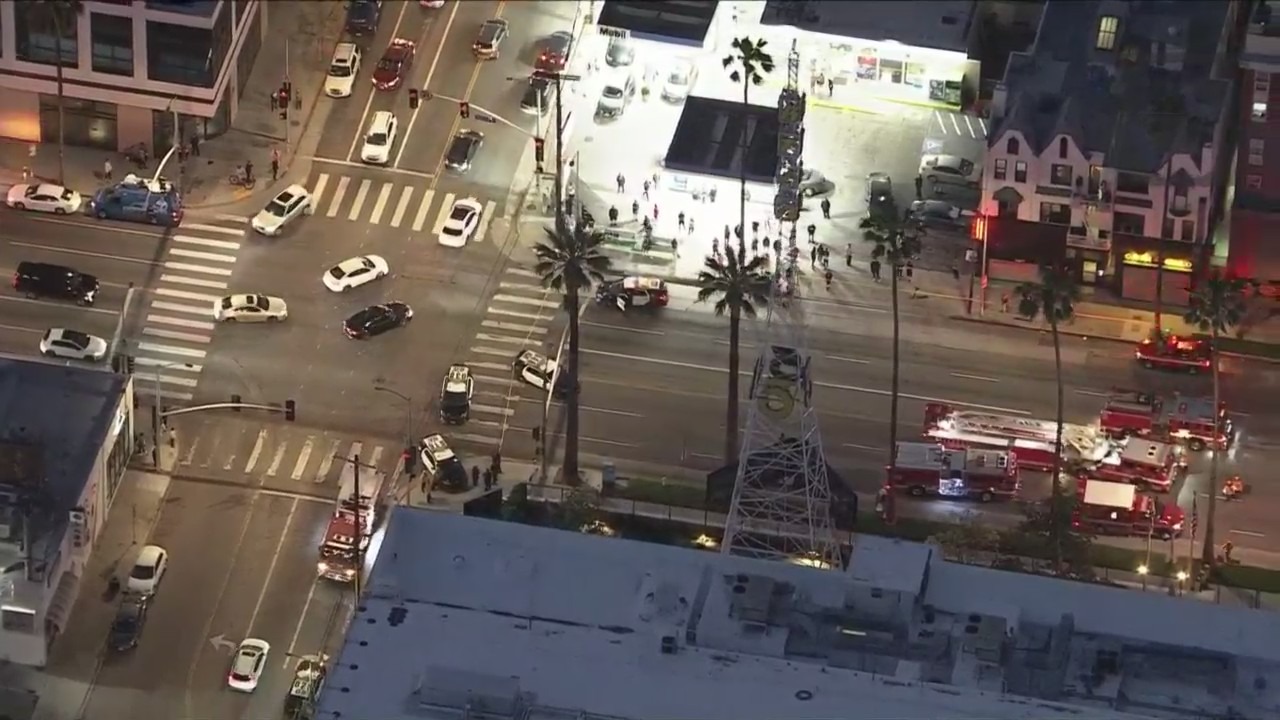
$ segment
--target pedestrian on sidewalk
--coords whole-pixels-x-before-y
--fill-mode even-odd
[[[760,221],[752,221],[752,230],[753,244],[759,236],[760,226]]]
[[[782,247],[782,243],[780,238],[774,240],[773,245],[773,249],[776,255],[778,255],[779,259],[781,258]]]
[[[830,269],[826,269],[824,273],[825,285],[827,290],[830,290],[833,278],[833,273]]]
[[[907,260],[904,267],[906,279],[911,282],[913,278],[913,272],[914,268],[912,260]]]
[[[678,257],[678,243],[677,239],[673,237],[670,242],[672,252],[673,256]]]
[[[191,137],[190,144],[191,154],[195,157],[200,157],[200,137],[198,131]]]
[[[617,190],[618,194],[625,194],[625,178],[623,174],[619,173],[616,177],[616,182]]]
[[[825,270],[829,271],[830,264],[830,260],[829,253],[823,252],[821,255],[821,263],[824,269]]]
[[[655,223],[658,221],[659,215],[659,207],[655,202],[652,207],[652,211],[653,219]]]
[[[478,465],[474,465],[471,470],[471,482],[472,488],[478,487],[480,479],[480,469]],[[424,484],[425,482],[425,476],[424,478]]]
[[[651,186],[650,181],[647,179],[642,182],[642,198],[646,201],[650,201],[650,190]]]
[[[1007,314],[1010,309],[1010,295],[1006,292],[1002,293],[1001,300],[1001,312]]]
[[[753,255],[758,254],[760,245],[758,237],[753,237],[751,245],[751,248]]]
[[[953,263],[951,266],[951,272],[954,280],[959,281],[960,279],[960,272],[957,266]]]
[[[633,200],[632,209],[633,215],[633,219],[639,220],[639,214],[640,206],[638,200]]]
[[[719,238],[713,238],[712,253],[713,256],[718,257],[720,253]]]
[[[113,166],[109,158],[104,161],[103,168],[103,175],[105,181],[113,181]]]
[[[817,266],[818,249],[816,245],[812,245],[810,253],[811,259],[811,268]]]
[[[244,166],[245,174],[245,180],[248,182],[253,182],[254,178],[253,171],[253,166],[252,161],[246,161]]]
[[[495,479],[495,483],[499,479],[502,472],[502,468],[501,455],[499,450],[495,450],[491,457],[491,469]]]
[[[609,208],[608,215],[609,221],[611,226],[616,226],[618,219],[619,212],[615,205]]]
[[[179,140],[178,149],[178,157],[179,163],[185,163],[189,154],[188,146],[183,142]]]
[[[694,219],[691,217],[689,217],[688,222],[688,233],[691,237],[695,231],[694,224]]]
[[[269,94],[269,109],[273,111],[277,110],[278,106],[278,99],[277,92],[273,90]]]
[[[871,275],[874,281],[878,283],[881,281],[881,262],[877,259],[872,259],[869,265]]]
[[[493,474],[490,469],[486,469],[483,473],[483,482],[484,490],[488,491],[492,488],[494,481]]]
[[[281,154],[278,147],[273,147],[271,154],[272,181],[278,180],[279,169],[281,160]]]
[[[852,267],[852,246],[850,242],[846,248],[846,267]]]
[[[659,183],[659,178],[660,176],[658,171],[655,171],[652,175],[652,179],[653,189],[656,190]]]
[[[730,242],[731,232],[730,225],[726,224],[723,231],[723,238],[726,245]]]
[[[922,192],[923,186],[923,176],[918,174],[914,179],[914,183],[915,193],[917,200],[922,200],[923,196]]]
[[[710,202],[714,204],[716,202],[717,192],[717,188],[713,185],[709,191],[708,195]]]
[[[816,224],[810,223],[807,227],[808,239],[811,244],[815,241],[816,231]]]
[[[686,230],[686,215],[684,211],[680,211],[678,214],[678,229],[682,231]]]
[[[829,98],[833,97],[834,89],[834,78],[827,78],[827,82],[828,96]]]
[[[824,220],[825,219],[831,219],[830,211],[831,209],[831,204],[830,199],[824,197],[822,200],[820,205]]]

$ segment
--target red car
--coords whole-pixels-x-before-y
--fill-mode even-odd
[[[412,64],[416,49],[415,42],[402,38],[394,38],[377,64],[373,74],[373,83],[378,90],[392,90],[398,88],[402,83]]]
[[[564,70],[567,64],[573,44],[573,36],[570,32],[561,31],[552,34],[543,40],[540,45],[536,65],[537,70],[547,72],[560,72]]]

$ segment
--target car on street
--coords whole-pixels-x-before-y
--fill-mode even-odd
[[[128,173],[120,182],[98,189],[89,203],[89,213],[100,220],[114,220],[172,227],[179,227],[184,216],[183,197],[173,185],[163,178],[155,179],[144,178],[134,173]]]
[[[108,342],[103,338],[67,328],[49,328],[43,336],[39,344],[39,349],[42,355],[64,359],[99,362],[104,359],[108,351]]]
[[[941,183],[965,185],[975,185],[980,182],[981,168],[971,161],[954,155],[936,154],[927,154],[922,156],[919,168],[919,175],[932,183]]]
[[[533,350],[524,350],[519,352],[513,361],[513,370],[515,374],[521,381],[534,387],[545,391],[550,389],[554,377],[555,383],[553,395],[557,397],[562,397],[567,394],[568,386],[567,373],[557,372],[557,361]]]
[[[1176,370],[1192,373],[1207,372],[1212,368],[1213,352],[1210,342],[1201,338],[1181,336],[1165,331],[1156,336],[1143,339],[1135,348],[1135,357],[1142,366],[1151,369]]]
[[[476,156],[484,142],[484,135],[478,131],[467,129],[462,129],[454,136],[446,153],[445,166],[449,169],[459,173],[465,173],[470,169]]]
[[[323,688],[327,672],[328,656],[323,654],[302,655],[296,667],[289,691],[285,698],[284,713],[287,718],[303,718],[310,717],[306,713],[311,709]]]
[[[812,197],[827,194],[834,190],[834,183],[827,179],[821,172],[810,168],[806,168],[802,171],[800,185],[800,192],[803,197]]]
[[[420,6],[424,8],[435,9],[443,7],[445,3],[445,0],[419,0]]]
[[[615,281],[603,283],[598,286],[595,297],[597,304],[610,304],[623,311],[633,308],[658,308],[667,306],[669,302],[669,291],[666,283],[661,278],[642,276],[629,276]]]
[[[347,337],[354,339],[366,339],[406,325],[413,319],[414,311],[407,303],[392,301],[367,307],[353,314],[344,321],[343,328]]]
[[[691,62],[684,60],[678,60],[668,72],[664,81],[662,92],[663,99],[677,103],[682,102],[688,97],[697,78],[697,67]]]
[[[912,202],[910,208],[910,219],[926,227],[932,227],[954,229],[961,229],[967,224],[968,218],[967,213],[954,204],[940,200],[918,200]]]
[[[373,75],[373,84],[379,90],[393,90],[401,86],[411,67],[416,51],[416,45],[413,41],[403,38],[395,38],[390,43],[375,68]]]
[[[79,193],[59,185],[44,183],[39,184],[17,184],[8,189],[6,204],[13,209],[59,214],[75,214],[81,211],[83,204],[83,198]]]
[[[473,197],[456,199],[444,223],[438,236],[438,241],[440,245],[453,248],[462,248],[472,238],[478,229],[482,212],[482,207],[479,201]]]
[[[376,33],[381,14],[382,0],[351,0],[348,4],[347,10],[346,29],[352,36],[357,36]]]
[[[572,34],[566,31],[559,31],[545,38],[539,43],[535,69],[546,72],[560,72],[565,70],[572,47],[573,39]]]
[[[629,105],[636,92],[636,84],[634,76],[629,70],[618,70],[605,80],[597,106],[596,113],[597,117],[610,118],[616,118],[623,114]]]
[[[253,692],[257,686],[265,669],[270,650],[270,645],[267,641],[255,638],[247,638],[240,643],[232,659],[227,681],[229,687],[235,690],[243,692]]]
[[[95,276],[79,272],[69,267],[47,263],[21,261],[15,271],[12,283],[15,290],[30,299],[45,297],[63,300],[72,300],[81,305],[93,306],[101,284]]]
[[[472,49],[474,54],[481,59],[495,59],[499,57],[501,46],[509,33],[509,24],[507,20],[499,18],[493,18],[482,23],[477,36],[473,43]]]
[[[288,318],[288,308],[286,302],[281,298],[257,294],[232,294],[213,301],[213,316],[215,321],[222,322],[277,322]]]
[[[326,77],[323,90],[328,97],[339,98],[349,97],[353,92],[355,80],[359,72],[362,56],[359,46],[350,42],[337,43]]]
[[[256,232],[266,236],[278,236],[291,221],[303,215],[310,215],[314,210],[311,196],[307,189],[298,184],[293,184],[281,191],[252,219],[251,225]]]
[[[140,551],[126,582],[125,591],[134,594],[148,596],[155,593],[167,569],[167,550],[157,545],[146,545]]]
[[[527,114],[541,115],[547,112],[552,101],[552,84],[550,79],[531,76],[522,96],[520,106],[521,111]]]
[[[440,417],[443,423],[456,425],[465,423],[469,418],[470,407],[474,389],[474,381],[469,366],[462,364],[455,364],[450,366],[442,382],[439,405]]]
[[[422,438],[420,445],[420,455],[424,470],[436,481],[435,487],[455,491],[464,491],[470,487],[469,480],[466,468],[441,434],[433,434]]]
[[[611,37],[606,50],[605,61],[611,67],[627,67],[633,64],[635,57],[635,48],[633,42],[628,37]]]
[[[892,181],[888,174],[880,172],[874,172],[867,175],[865,200],[869,213],[878,213],[893,212],[894,203]]]
[[[398,120],[391,111],[377,111],[373,115],[367,132],[364,137],[361,153],[361,161],[371,164],[385,165],[390,161],[391,151],[396,139],[398,130]]]
[[[325,272],[322,278],[324,285],[333,292],[345,292],[386,276],[389,272],[389,266],[385,259],[376,255],[364,255],[350,258],[339,263]]]
[[[150,597],[130,595],[124,598],[118,608],[109,630],[108,639],[108,646],[111,651],[119,653],[134,649],[138,645],[146,619],[150,601]]]

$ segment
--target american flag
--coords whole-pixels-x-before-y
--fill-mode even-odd
[[[1197,534],[1198,526],[1198,507],[1197,498],[1193,496],[1193,502],[1191,522],[1191,537],[1193,541]]]

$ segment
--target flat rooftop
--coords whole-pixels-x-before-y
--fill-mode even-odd
[[[703,97],[689,97],[686,101],[664,160],[664,167],[670,171],[694,173],[739,179],[744,163],[748,182],[773,184],[777,167],[777,148],[779,129],[776,107],[753,105],[744,108],[741,103]]]
[[[859,536],[847,573],[402,507],[393,511],[364,596],[316,708],[319,720],[457,718],[766,720],[850,717],[850,707],[862,718],[1102,719],[1224,716],[1229,706],[1242,719],[1277,717],[1280,707],[1280,615],[1092,585],[964,566],[942,561],[929,545]]]
[[[785,25],[820,34],[872,41],[894,41],[909,47],[926,48],[967,54],[975,4],[972,0],[915,0],[911,2],[886,2],[882,0],[842,0],[838,2],[805,0],[769,0],[763,3],[750,3],[760,13],[759,22],[764,25]]]
[[[627,30],[634,38],[700,47],[704,45],[718,6],[718,0],[605,0],[597,20],[598,25]]]

